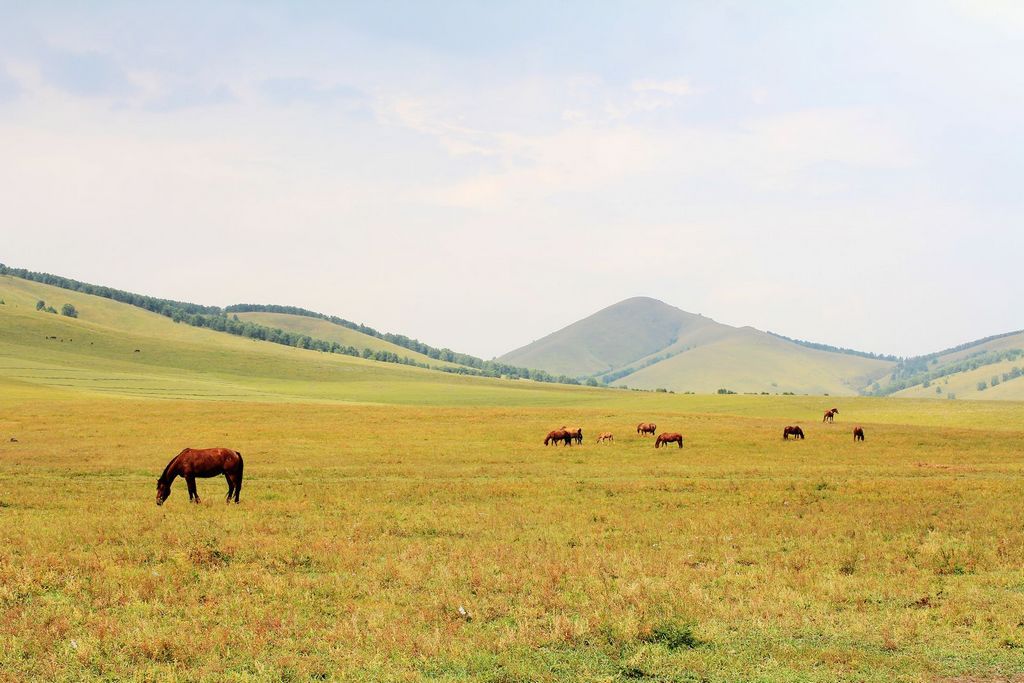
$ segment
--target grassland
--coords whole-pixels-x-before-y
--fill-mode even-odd
[[[469,378],[260,343],[181,325],[123,305],[25,283],[0,284],[0,486],[0,680],[702,681],[934,681],[969,675],[977,682],[1024,674],[1024,520],[1020,512],[1024,404],[1010,402],[758,396],[689,396],[580,388]],[[198,482],[203,505],[191,506],[180,480],[164,508],[154,505],[156,475],[181,447],[212,445],[240,449],[246,464],[241,506],[225,506],[223,478]],[[686,448],[657,450],[630,430],[642,419],[685,434]],[[570,449],[541,446],[543,433],[562,424],[583,425],[588,443]],[[79,308],[78,320],[34,311],[35,298]],[[782,442],[781,426],[802,423],[807,441]],[[841,408],[836,425],[820,424],[824,400]],[[868,441],[855,445],[849,433],[853,422],[864,425]],[[605,429],[617,434],[614,445],[595,445],[592,438]]]
[[[1024,531],[1018,507],[1022,472],[1018,405],[992,403],[988,418],[1004,429],[982,431],[956,409],[976,403],[849,400],[842,410],[859,418],[888,402],[866,426],[869,441],[854,448],[847,425],[806,422],[807,442],[781,442],[778,417],[750,413],[807,414],[808,399],[773,398],[760,406],[739,397],[678,397],[679,404],[648,405],[646,395],[609,396],[627,403],[605,407],[550,408],[382,406],[103,398],[24,387],[0,402],[0,680],[100,678],[422,680],[927,680],[964,673],[990,675],[1023,672]],[[200,481],[203,506],[190,507],[181,481],[164,508],[154,506],[154,478],[180,446],[226,444],[246,455],[246,479],[240,506],[224,506],[222,480]],[[616,445],[560,449],[540,446],[541,434],[562,422],[617,432]],[[687,434],[685,449],[656,450],[628,430],[643,417]]]

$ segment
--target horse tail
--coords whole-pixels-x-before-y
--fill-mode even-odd
[[[240,491],[242,486],[244,465],[244,461],[240,452],[236,451],[235,452],[239,459],[238,468],[238,474],[235,493],[236,497]]]

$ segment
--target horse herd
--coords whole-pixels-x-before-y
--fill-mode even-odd
[[[179,476],[185,479],[191,502],[201,503],[196,488],[196,478],[208,478],[224,474],[228,485],[226,501],[238,503],[243,480],[243,461],[240,452],[224,448],[195,449],[187,447],[170,461],[157,481],[156,503],[161,506],[170,495],[172,482]],[[581,426],[571,430],[564,426],[548,433],[544,440],[544,446],[561,443],[566,446],[583,443],[583,432]],[[674,443],[683,448],[683,436],[676,432],[663,432],[655,438],[655,448]],[[785,426],[782,439],[804,439],[805,435],[800,426]],[[636,433],[642,437],[656,434],[657,427],[655,423],[642,422],[637,425]],[[597,443],[614,442],[614,435],[610,432],[603,432],[597,438]],[[839,409],[833,408],[825,412],[823,422],[832,423]],[[857,425],[853,431],[854,441],[864,441],[864,429]]]
[[[558,429],[550,431],[544,439],[544,445],[557,445],[560,441],[563,445],[570,446],[574,443],[582,445],[583,439],[582,428],[568,429],[565,425]],[[680,433],[670,432],[664,432],[655,438],[655,448],[675,442],[679,448],[683,448],[683,438]],[[654,435],[656,431],[656,423],[639,423],[635,432],[641,436]],[[610,432],[602,432],[597,438],[596,443],[614,442],[614,435]]]
[[[788,440],[791,436],[795,439],[804,439],[805,435],[801,427],[797,426],[785,426],[783,433],[783,439]],[[822,423],[834,423],[834,418],[840,411],[836,408],[832,408],[824,412]],[[853,430],[853,437],[855,441],[865,441],[864,429],[860,426],[855,426]]]

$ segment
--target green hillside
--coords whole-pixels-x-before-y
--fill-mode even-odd
[[[913,398],[932,398],[947,399],[951,397],[958,399],[995,400],[1024,400],[1024,373],[1012,378],[1014,367],[1020,372],[1024,365],[1024,361],[1018,359],[989,364],[973,369],[951,374],[942,378],[919,384],[895,393],[894,396]],[[994,386],[993,379],[997,382]]]
[[[490,402],[495,395],[513,391],[501,403],[552,401],[554,388],[539,383],[453,376],[453,372],[480,373],[480,366],[465,367],[449,360],[474,357],[440,351],[400,336],[370,334],[319,316],[267,311],[210,314],[191,304],[180,304],[183,315],[154,312],[141,306],[3,274],[0,284],[0,381],[7,386],[36,385],[121,395],[336,400],[366,402],[406,401],[405,393],[441,388],[453,403]],[[1024,400],[1024,332],[995,336],[919,358],[888,360],[825,350],[750,328],[734,328],[648,298],[634,298],[617,304],[484,366],[484,373],[526,376],[549,380],[559,373],[617,387],[704,393],[719,391],[849,395],[861,393],[927,398]],[[291,347],[189,322],[189,309],[209,324],[245,326],[269,338],[291,337]],[[66,303],[78,310],[78,318],[56,314]],[[512,366],[540,367],[540,372]]]
[[[567,387],[524,380],[513,381],[467,376],[281,345],[174,322],[171,318],[116,301],[5,275],[0,278],[0,386],[9,394],[21,388],[46,387],[54,396],[63,391],[125,396],[288,401],[338,401],[368,403],[545,404],[563,401]],[[77,319],[35,309],[39,299],[58,310],[67,303],[79,311]],[[576,397],[608,392],[577,389]]]
[[[577,376],[591,375],[610,385],[649,389],[662,388],[677,391],[714,392],[721,388],[744,392],[776,392],[854,394],[891,371],[892,361],[816,349],[751,328],[735,328],[679,309],[654,299],[639,297],[620,302],[526,346],[502,356],[499,360]]]
[[[750,328],[734,329],[728,334],[639,370],[616,381],[615,385],[649,389],[663,388],[701,393],[712,393],[722,388],[739,392],[799,393],[845,395],[854,395],[877,378],[888,373],[893,363],[887,361],[809,349]]]
[[[881,382],[880,394],[889,394],[905,397],[1004,400],[1024,400],[1024,332],[1014,332],[986,338],[933,354],[901,361],[892,374]]]
[[[293,314],[262,312],[241,312],[234,314],[241,320],[333,342],[363,350],[367,348],[376,351],[385,351],[409,358],[421,363],[436,367],[457,368],[458,364],[435,359],[376,337],[336,324],[324,319]]]

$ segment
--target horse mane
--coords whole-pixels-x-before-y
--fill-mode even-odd
[[[166,477],[172,466],[180,456],[191,448],[185,448],[177,455],[171,459],[160,476],[159,481],[163,482],[166,481]]]

